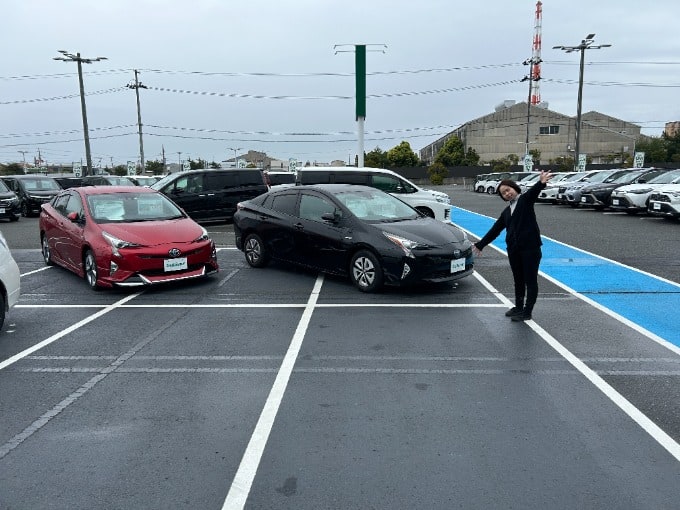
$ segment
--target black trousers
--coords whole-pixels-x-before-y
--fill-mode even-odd
[[[520,308],[524,307],[526,311],[531,312],[535,304],[538,293],[538,273],[540,261],[542,257],[542,253],[540,248],[528,250],[518,250],[508,253],[509,262],[513,275],[515,290],[515,303],[516,307]]]

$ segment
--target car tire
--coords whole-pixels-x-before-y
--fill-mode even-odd
[[[4,294],[0,292],[0,331],[4,325],[5,318],[6,314],[6,308]]]
[[[41,248],[42,254],[45,264],[49,266],[53,265],[53,263],[51,255],[51,251],[49,247],[47,235],[43,235],[41,242]]]
[[[367,250],[360,250],[352,257],[350,265],[350,277],[353,284],[362,292],[374,292],[381,288],[383,284],[383,273],[381,264],[375,254]]]
[[[246,261],[251,267],[258,268],[266,266],[269,261],[269,256],[262,240],[257,234],[249,234],[244,241],[243,249]]]
[[[488,187],[490,188],[487,188],[486,193],[490,195],[494,194],[495,192],[495,191],[492,187]]]
[[[93,252],[91,250],[87,250],[84,257],[83,267],[84,269],[84,276],[87,283],[89,287],[93,290],[98,290],[99,288],[97,283],[98,273],[96,259]]]
[[[435,218],[435,214],[434,213],[431,209],[424,207],[416,207],[416,210],[423,214],[424,215],[431,218]]]

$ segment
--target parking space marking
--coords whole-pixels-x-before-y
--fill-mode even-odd
[[[43,427],[50,421],[92,389],[100,382],[131,358],[148,344],[165,332],[166,329],[174,323],[174,320],[170,320],[126,352],[119,356],[106,367],[99,370],[97,374],[60,402],[33,422],[21,432],[8,440],[6,443],[0,446],[0,460],[4,457]]]
[[[676,460],[680,461],[680,445],[651,420],[639,410],[582,361],[533,320],[529,320],[524,322],[541,338],[584,376],[599,390],[673,456]],[[503,300],[509,305],[510,301],[503,296]],[[477,278],[484,279],[479,274]],[[487,284],[492,288],[491,284]]]
[[[222,508],[226,510],[242,509],[245,505],[248,496],[275,419],[305,336],[324,281],[323,275],[319,275],[317,278],[290,344],[273,385],[245,451]]]
[[[571,294],[673,352],[680,354],[680,331],[677,327],[674,315],[665,312],[677,307],[680,285],[674,282],[552,239],[542,235],[544,243],[540,275]],[[489,228],[494,220],[484,215],[456,207],[456,225],[477,238]],[[501,238],[489,245],[500,253],[507,255],[504,249],[505,243]],[[638,299],[642,293],[646,299]]]
[[[40,268],[29,272],[20,274],[20,277],[23,277],[32,275],[49,269],[54,266],[46,266],[41,268]]]
[[[7,367],[38,350],[52,343],[57,340],[117,308],[121,305],[139,296],[143,292],[140,292],[127,296],[97,312],[83,319],[63,330],[5,360],[0,363],[0,370]]]

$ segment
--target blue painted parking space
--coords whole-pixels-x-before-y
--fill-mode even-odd
[[[543,258],[541,262],[541,273],[552,278],[578,294],[582,295],[676,346],[680,346],[680,329],[677,322],[676,312],[680,307],[680,285],[597,256],[555,241],[543,236]],[[456,225],[481,238],[488,230],[496,219],[458,208],[454,208],[452,215]],[[492,245],[505,252],[506,246],[503,233]]]

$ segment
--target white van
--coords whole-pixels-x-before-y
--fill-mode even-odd
[[[307,167],[296,170],[296,185],[337,183],[346,184],[368,185],[389,193],[407,203],[420,212],[441,221],[451,222],[451,208],[449,195],[442,192],[421,188],[407,179],[390,170],[364,167]]]

